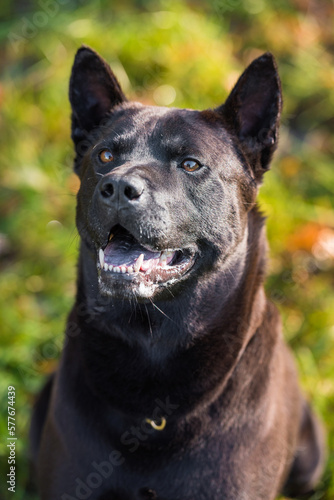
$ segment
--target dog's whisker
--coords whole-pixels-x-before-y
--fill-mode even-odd
[[[79,233],[76,228],[73,228],[69,237],[70,240],[68,245],[68,249],[70,249],[74,243],[75,241],[80,239],[80,237]]]
[[[155,308],[169,320],[173,322],[175,321],[173,320],[165,313],[155,304],[151,298],[149,299],[153,307]]]
[[[151,337],[153,336],[152,325],[151,327],[151,322],[148,309],[147,308],[146,304],[144,304],[146,312],[149,325],[150,333]]]

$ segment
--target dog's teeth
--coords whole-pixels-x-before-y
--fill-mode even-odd
[[[120,269],[121,273],[125,274],[127,270],[128,269],[124,266],[121,266]]]
[[[104,250],[103,252],[102,248],[100,248],[99,253],[99,258],[101,270],[104,266]]]
[[[140,269],[144,260],[144,254],[140,254],[140,255],[137,259],[133,267],[135,272],[139,272]]]
[[[109,265],[109,271],[112,271],[113,269],[113,265]]]
[[[109,267],[107,263],[104,263],[104,270],[107,271],[108,271]]]
[[[167,261],[167,265],[171,264],[170,263],[173,259],[175,255],[175,251],[171,251],[166,253]]]
[[[160,257],[159,260],[159,265],[162,265],[160,266],[165,267],[167,263],[167,254],[164,252],[162,252]]]
[[[142,265],[141,266],[142,271],[146,272],[152,269],[153,266],[152,263],[153,262],[150,258],[149,260],[143,261]]]
[[[116,265],[113,269],[114,272],[119,273],[121,272],[120,267],[117,266]]]
[[[133,273],[134,271],[134,270],[133,266],[128,266],[127,269],[128,274],[129,273]]]

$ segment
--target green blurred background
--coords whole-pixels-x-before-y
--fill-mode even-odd
[[[332,0],[222,0],[189,2],[168,0],[155,1],[125,0],[115,2],[74,0],[1,1],[0,49],[1,82],[0,87],[1,132],[0,137],[0,324],[1,334],[0,371],[1,424],[0,431],[0,485],[6,498],[7,449],[7,386],[16,387],[17,462],[17,491],[7,497],[32,500],[34,495],[26,491],[28,476],[27,434],[32,403],[46,376],[56,365],[62,343],[65,318],[74,298],[78,238],[74,223],[75,199],[78,182],[71,169],[73,155],[70,137],[70,110],[67,96],[69,75],[75,51],[83,43],[90,45],[108,60],[129,97],[148,103],[205,109],[222,103],[238,75],[251,60],[269,49],[277,58],[283,86],[284,104],[279,150],[260,194],[260,204],[268,219],[268,235],[271,249],[268,270],[267,293],[281,309],[286,337],[295,352],[302,385],[324,421],[328,432],[329,460],[324,479],[313,499],[334,500],[334,291],[334,164],[334,55],[334,5]]]

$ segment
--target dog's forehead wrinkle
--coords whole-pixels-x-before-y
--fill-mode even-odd
[[[204,145],[205,132],[200,126],[200,113],[194,110],[176,109],[171,109],[166,113],[157,119],[153,132],[150,138],[151,142],[160,143],[163,147],[172,149],[176,151],[185,147],[192,148],[190,147],[198,148]]]
[[[133,128],[138,136],[145,135],[150,135],[154,129],[155,125],[159,118],[169,113],[169,108],[149,106],[142,106],[133,108],[128,108],[122,115],[123,121],[128,121],[127,126]]]
[[[140,158],[147,160],[152,159],[148,146],[149,138],[155,126],[158,117],[168,112],[168,108],[152,107],[140,105],[133,108],[132,106],[121,107],[118,111],[112,114],[107,124],[103,130],[103,135],[98,145],[102,147],[104,145],[110,148],[115,152],[125,153],[126,152],[140,155]]]
[[[234,169],[230,170],[231,142],[229,135],[222,126],[213,125],[202,112],[195,110],[137,105],[120,107],[119,111],[112,114],[107,136],[103,138],[102,144],[111,147],[116,152],[130,152],[143,161],[149,161],[153,159],[160,159],[161,155],[165,155],[169,158],[191,156],[203,162],[214,163],[218,166],[223,168],[227,177]]]
[[[189,150],[191,147],[196,148],[196,139],[201,143],[200,146],[205,147],[203,139],[203,130],[201,129],[202,119],[199,111],[194,110],[171,108],[148,106],[143,106],[134,110],[129,107],[121,112],[119,118],[116,113],[113,117],[113,132],[116,128],[120,140],[122,139],[126,141],[128,137],[134,137],[136,141],[136,146],[150,146],[154,145],[155,150],[159,144],[163,148],[170,148],[177,152],[182,148]],[[200,149],[198,145],[196,149]]]

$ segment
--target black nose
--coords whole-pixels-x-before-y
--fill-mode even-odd
[[[117,202],[121,205],[127,204],[131,201],[138,199],[142,194],[144,190],[144,183],[142,179],[138,177],[130,176],[132,177],[107,177],[103,179],[100,185],[100,190],[101,196],[105,202],[112,204]]]

